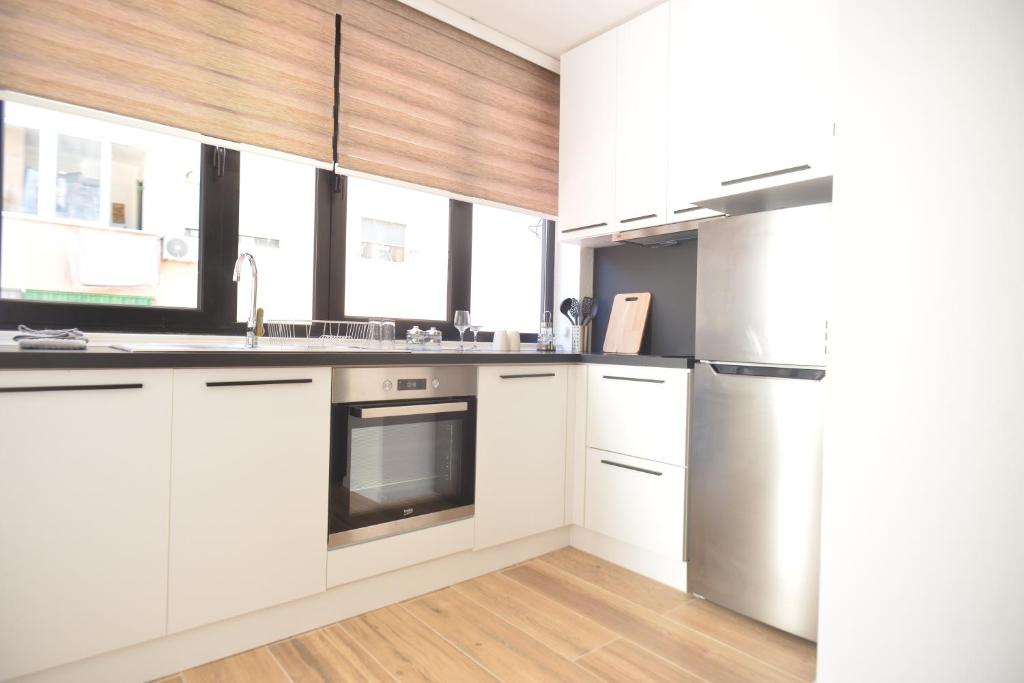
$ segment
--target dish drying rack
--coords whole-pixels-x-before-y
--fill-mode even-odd
[[[360,343],[370,341],[370,333],[371,323],[367,321],[296,320],[273,320],[264,322],[264,339],[281,344],[293,344],[297,346],[356,346]]]

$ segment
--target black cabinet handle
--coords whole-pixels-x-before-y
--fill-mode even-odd
[[[622,219],[618,222],[623,223],[627,223],[647,219],[656,217],[658,215],[655,213],[639,216],[626,219]]]
[[[725,186],[756,180],[808,170],[812,167],[806,164],[798,166],[772,171],[734,179],[722,181],[720,185]]]
[[[556,376],[555,373],[533,373],[531,374],[522,374],[500,375],[500,379],[518,379],[533,378],[552,377]]]
[[[301,379],[287,379],[265,380],[232,381],[206,382],[206,387],[224,387],[247,386],[270,385],[299,384],[313,383],[311,378],[303,378]]]
[[[598,223],[567,229],[562,230],[562,233],[566,233],[584,230],[594,228],[600,227],[607,226],[607,222]]]
[[[663,476],[662,472],[646,469],[612,461],[603,459],[602,458],[601,463],[616,467],[653,475],[658,476]]]
[[[87,391],[110,390],[137,389],[143,388],[143,384],[139,383],[133,383],[129,384],[76,385],[36,386],[14,387],[0,387],[0,393],[60,392],[69,391]]]
[[[639,378],[620,376],[615,376],[603,375],[604,379],[650,383],[656,383],[661,384],[665,383],[665,380],[644,378]]]
[[[689,212],[702,210],[704,207],[695,206],[691,207],[680,209],[673,211],[673,214],[680,214]]]

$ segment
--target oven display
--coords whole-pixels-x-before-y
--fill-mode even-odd
[[[416,390],[421,391],[426,390],[427,385],[425,377],[418,379],[399,379],[397,382],[397,391],[414,391]]]

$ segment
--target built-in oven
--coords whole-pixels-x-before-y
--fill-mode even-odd
[[[428,367],[337,368],[333,370],[329,506],[329,548],[336,548],[473,516],[475,479],[476,368],[472,366],[440,366]]]

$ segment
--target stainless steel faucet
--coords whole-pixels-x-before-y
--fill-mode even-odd
[[[245,348],[255,348],[257,345],[256,328],[258,275],[256,263],[254,257],[248,253],[241,253],[235,263],[233,274],[233,281],[237,283],[240,279],[240,268],[242,263],[247,260],[250,266],[252,279],[251,288],[251,304],[249,317],[247,323]]]

